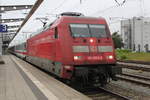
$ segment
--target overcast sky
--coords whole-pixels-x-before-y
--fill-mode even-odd
[[[49,18],[49,21],[53,21],[55,19],[54,15],[57,14],[68,11],[74,11],[83,13],[84,15],[98,17],[100,16],[105,17],[109,25],[111,32],[120,31],[120,20],[122,19],[131,18],[135,16],[137,17],[142,16],[149,17],[150,15],[150,8],[149,3],[150,5],[150,0],[126,0],[125,4],[119,7],[115,1],[116,0],[82,0],[82,4],[80,4],[80,0],[44,0],[44,1],[37,11],[35,13],[26,24],[19,33],[14,41],[16,41],[15,40],[19,41],[18,43],[23,40],[24,36],[25,38],[25,33],[22,36],[23,32],[33,32],[34,32],[41,27],[42,27],[42,23],[34,18],[41,17],[45,17],[45,16]],[[0,5],[11,5],[18,4],[16,5],[23,4],[34,4],[36,0],[0,0]],[[18,11],[8,12],[4,14],[3,13],[3,18],[14,18],[27,16],[24,13],[28,12],[28,10],[24,10],[22,11]],[[123,2],[125,0],[118,0],[119,3]],[[13,23],[10,25],[15,24],[20,24],[18,23]],[[12,43],[14,44],[16,42]],[[110,19],[111,17],[111,21]]]

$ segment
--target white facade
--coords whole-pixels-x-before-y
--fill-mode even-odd
[[[140,51],[146,52],[150,51],[150,18],[136,17],[132,18],[134,19],[122,20],[121,23],[121,32],[124,44],[124,48],[126,49],[130,49],[136,51],[138,51],[142,52]]]

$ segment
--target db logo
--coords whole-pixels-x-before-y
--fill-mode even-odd
[[[90,56],[89,55],[88,60],[102,60],[102,56]]]
[[[97,52],[97,46],[90,46],[90,51],[93,52]]]

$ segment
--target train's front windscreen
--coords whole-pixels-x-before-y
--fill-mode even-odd
[[[73,37],[95,37],[100,38],[107,37],[106,28],[106,26],[102,24],[70,24],[71,32]]]

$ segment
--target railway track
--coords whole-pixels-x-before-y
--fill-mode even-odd
[[[136,70],[140,70],[148,72],[150,72],[150,65],[141,64],[133,63],[119,62],[117,62],[117,66],[124,68],[127,68]]]
[[[140,85],[148,87],[150,87],[150,78],[142,76],[132,74],[128,74],[124,73],[120,75],[117,75],[117,78],[120,80],[122,80],[134,83]]]
[[[127,97],[114,92],[113,92],[110,90],[100,87],[101,88],[96,88],[91,90],[87,92],[85,92],[83,93],[94,100],[129,100],[131,99]]]
[[[118,62],[131,63],[142,64],[146,65],[150,65],[150,62],[146,61],[139,61],[127,60],[118,60]]]

